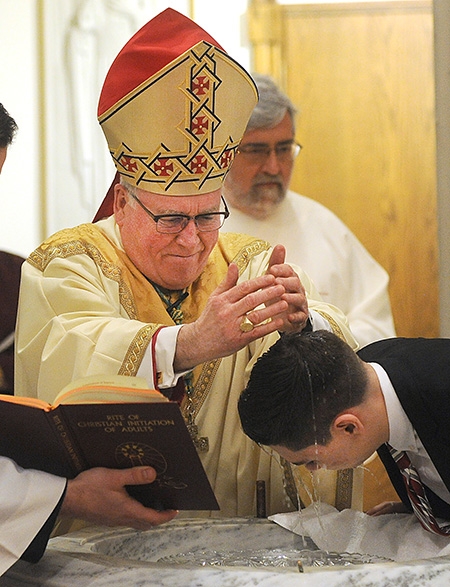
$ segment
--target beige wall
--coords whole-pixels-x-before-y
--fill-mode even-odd
[[[285,7],[282,11],[284,37],[289,40],[283,44],[283,60],[289,65],[285,73],[285,87],[289,95],[297,100],[301,110],[296,138],[306,146],[296,164],[292,180],[294,190],[314,198],[337,213],[390,275],[390,293],[397,333],[402,336],[438,336],[439,330],[437,217],[436,212],[436,180],[433,54],[433,21],[431,3],[425,0],[411,3],[398,2],[372,3],[315,5]]]

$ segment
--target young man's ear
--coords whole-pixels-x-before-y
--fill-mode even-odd
[[[349,413],[342,413],[336,417],[332,425],[332,429],[335,434],[342,434],[353,435],[361,433],[363,428],[362,424],[360,420],[355,414]]]

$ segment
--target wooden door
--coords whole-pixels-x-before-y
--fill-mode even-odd
[[[432,2],[427,0],[282,6],[270,1],[254,0],[249,7],[249,28],[253,51],[254,71],[273,75],[301,111],[297,124],[297,138],[304,148],[296,163],[292,184],[294,190],[318,200],[331,209],[349,226],[375,258],[390,274],[390,294],[398,336],[439,336],[438,282],[433,37]]]

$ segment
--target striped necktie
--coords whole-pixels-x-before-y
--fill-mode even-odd
[[[440,526],[437,521],[434,515],[430,504],[426,495],[425,489],[420,479],[418,472],[412,464],[407,454],[403,451],[399,451],[387,444],[390,453],[399,468],[403,478],[409,499],[415,514],[424,528],[433,533],[444,536],[450,535],[450,525]]]

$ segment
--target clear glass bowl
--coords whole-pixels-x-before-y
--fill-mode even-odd
[[[213,550],[201,550],[181,553],[160,558],[157,562],[171,564],[183,564],[199,566],[229,566],[252,567],[281,567],[294,568],[300,570],[304,567],[321,567],[357,565],[369,563],[375,563],[392,562],[388,559],[354,553],[336,553],[317,550],[296,550],[278,549],[256,550],[252,549],[248,551],[241,550],[221,552]]]

